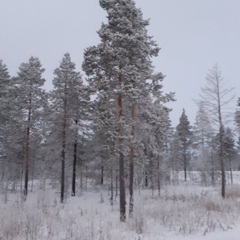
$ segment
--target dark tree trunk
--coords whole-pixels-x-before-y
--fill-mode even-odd
[[[184,154],[184,180],[187,181],[187,163],[186,154]]]
[[[132,139],[130,150],[130,174],[129,179],[130,177],[129,188],[130,197],[129,202],[129,216],[132,217],[134,205],[133,189],[134,177],[134,160],[135,150],[134,146],[135,136],[135,103],[133,103],[132,106],[132,129],[131,133]]]
[[[212,164],[211,169],[211,176],[212,186],[215,186],[215,171],[214,164],[214,160],[213,151],[211,154],[211,166]]]
[[[64,185],[65,181],[65,141],[63,141],[62,148],[62,158],[61,173],[61,191],[60,202],[62,203],[64,202],[64,198],[65,184]]]
[[[101,169],[101,185],[103,185],[104,181],[104,166],[102,166]]]
[[[113,190],[113,173],[112,164],[111,167],[111,173],[110,188],[110,202],[112,206],[113,204],[113,193],[114,195]]]
[[[30,130],[31,114],[31,95],[30,93],[29,103],[30,105],[28,113],[28,118],[27,135],[26,143],[25,156],[25,162],[24,166],[25,170],[25,174],[24,189],[24,196],[27,197],[28,191],[28,186],[29,170],[29,153],[30,137]]]
[[[226,182],[225,169],[224,157],[223,142],[223,127],[221,123],[220,128],[220,150],[221,166],[221,173],[222,177],[221,192],[222,197],[225,198],[225,186]]]
[[[125,190],[125,182],[124,165],[124,156],[122,152],[120,152],[119,157],[119,161],[120,177],[119,175],[120,183],[120,220],[121,222],[125,222],[126,218],[126,207]]]
[[[126,206],[125,187],[125,182],[124,163],[124,158],[122,146],[123,142],[123,136],[122,121],[121,123],[123,116],[123,106],[122,95],[123,94],[119,93],[118,98],[118,106],[119,114],[118,112],[119,118],[119,176],[120,194],[120,220],[121,222],[125,222],[126,218]],[[119,82],[119,86],[122,87],[122,77],[120,73],[118,78]]]
[[[145,174],[145,187],[148,188],[148,171],[146,169]]]
[[[64,201],[65,182],[65,159],[66,143],[66,116],[67,118],[66,111],[67,102],[65,97],[64,102],[64,108],[63,125],[63,132],[62,149],[62,158],[61,175],[61,189],[60,202],[63,203]]]
[[[74,154],[73,163],[73,167],[72,182],[72,196],[75,196],[76,194],[76,171],[77,155],[77,140],[75,140],[74,147]]]
[[[72,182],[72,196],[75,196],[76,194],[76,172],[77,156],[77,149],[78,143],[77,139],[78,135],[78,128],[76,131],[74,146],[74,149],[73,164]],[[76,127],[77,127],[78,121],[79,120],[75,120]]]

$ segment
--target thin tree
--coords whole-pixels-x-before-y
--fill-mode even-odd
[[[200,96],[203,102],[207,109],[212,122],[216,127],[217,132],[219,135],[220,162],[221,168],[221,194],[224,199],[225,197],[225,171],[224,148],[223,142],[224,126],[224,119],[229,112],[226,112],[227,107],[228,103],[234,99],[232,92],[235,88],[227,88],[224,79],[221,75],[218,65],[215,65],[209,72],[206,77],[207,83],[205,87],[201,88],[202,93]]]
[[[176,128],[178,135],[180,139],[181,145],[181,149],[183,162],[184,176],[185,181],[187,181],[187,171],[188,165],[189,149],[191,145],[192,139],[191,140],[192,135],[190,123],[184,109],[183,110],[182,114],[179,120],[179,123]]]
[[[89,124],[85,124],[87,120],[89,123],[89,116],[91,112],[91,108],[89,103],[90,99],[89,94],[88,87],[87,87],[83,85],[83,81],[79,73],[76,73],[76,74],[69,83],[69,92],[70,96],[68,96],[69,100],[69,104],[68,108],[69,114],[69,118],[72,124],[71,124],[70,128],[74,129],[73,130],[73,157],[72,180],[72,191],[71,195],[74,196],[76,195],[76,183],[77,161],[79,149],[80,139],[85,137],[83,136],[86,135],[87,129]]]

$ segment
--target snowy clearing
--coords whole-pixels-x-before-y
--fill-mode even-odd
[[[201,239],[208,240],[239,239],[240,229],[240,185],[227,186],[227,197],[224,201],[220,196],[219,187],[202,187],[189,184],[174,186],[166,186],[162,188],[161,196],[159,197],[157,193],[150,190],[135,191],[135,202],[134,217],[131,219],[127,218],[127,223],[120,223],[119,218],[119,210],[118,197],[116,198],[113,206],[110,205],[108,191],[97,191],[85,192],[80,196],[68,198],[65,204],[59,204],[59,195],[54,189],[48,189],[44,191],[40,190],[30,193],[26,202],[22,201],[19,193],[10,193],[8,196],[9,199],[7,203],[2,203],[0,209],[0,239],[29,240],[42,240],[46,239],[53,240],[79,239],[84,240],[120,240],[124,239],[129,240],[157,240],[161,239],[168,240],[177,240],[181,239],[192,240],[197,240]]]

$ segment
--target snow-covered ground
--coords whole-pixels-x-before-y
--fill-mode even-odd
[[[224,201],[220,196],[220,190],[219,186],[214,188],[210,187],[202,187],[188,183],[180,185],[163,187],[160,198],[157,192],[152,193],[151,190],[147,190],[135,191],[135,202],[134,217],[131,219],[127,218],[126,224],[119,221],[119,211],[118,196],[116,199],[113,206],[110,205],[108,191],[93,191],[83,192],[82,196],[72,197],[68,197],[65,204],[59,204],[59,193],[52,189],[48,189],[44,191],[37,190],[37,185],[34,192],[30,192],[26,202],[22,201],[19,194],[8,194],[8,202],[4,204],[4,194],[0,195],[1,199],[0,212],[0,239],[3,240],[48,240],[145,240],[240,240],[240,187],[236,184],[232,186],[228,185],[226,197]],[[240,182],[240,172],[234,172],[234,180],[236,183]]]

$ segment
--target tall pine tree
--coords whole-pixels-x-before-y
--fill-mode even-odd
[[[28,62],[20,64],[18,75],[15,79],[15,85],[17,89],[17,99],[19,108],[22,110],[23,116],[23,123],[25,131],[25,142],[24,146],[25,150],[24,159],[24,195],[27,196],[28,192],[29,170],[30,153],[31,145],[31,136],[34,130],[34,129],[40,118],[40,112],[43,106],[43,101],[45,92],[42,87],[43,87],[45,80],[42,76],[43,72],[45,71],[42,67],[41,63],[39,59],[35,57],[31,57]]]
[[[75,196],[76,192],[76,167],[78,150],[79,140],[79,131],[84,132],[84,124],[81,120],[86,120],[86,109],[89,101],[88,90],[83,86],[83,82],[80,73],[75,70],[75,65],[72,61],[69,53],[66,53],[63,58],[58,68],[54,72],[55,77],[53,80],[53,89],[50,94],[50,98],[52,111],[51,118],[52,124],[51,135],[60,137],[61,141],[55,142],[57,152],[62,153],[57,156],[61,157],[61,189],[60,200],[63,204],[65,197],[65,169],[66,163],[70,165],[69,161],[66,162],[67,158],[68,157],[72,156],[72,196]],[[73,148],[73,152],[70,152],[69,148]]]
[[[163,78],[163,74],[153,74],[153,69],[151,57],[158,55],[159,49],[157,45],[147,33],[146,27],[149,25],[149,20],[143,20],[141,9],[137,9],[133,0],[100,0],[100,4],[103,9],[107,11],[108,23],[102,24],[101,28],[98,32],[101,42],[99,45],[87,48],[84,55],[83,68],[88,77],[88,81],[90,85],[96,92],[99,100],[103,94],[108,101],[112,101],[116,109],[111,109],[117,116],[115,124],[117,144],[117,150],[119,155],[120,203],[120,220],[124,222],[126,218],[125,193],[125,172],[124,174],[125,157],[128,148],[130,152],[130,159],[129,190],[130,194],[129,211],[131,217],[133,210],[133,191],[135,150],[136,134],[138,126],[136,125],[137,113],[137,108],[149,93],[154,90],[161,96],[161,87],[160,82]]]

